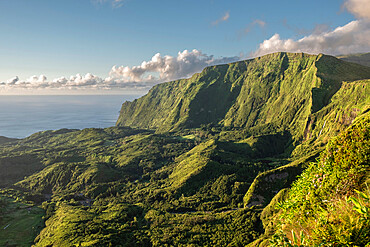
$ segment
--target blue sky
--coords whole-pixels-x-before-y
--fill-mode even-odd
[[[337,34],[330,34],[338,27],[343,27],[354,21],[361,22],[348,27],[350,36],[353,29],[359,35],[360,31],[369,31],[367,6],[358,10],[357,5],[366,3],[366,0],[348,0],[343,2],[336,0],[313,0],[309,1],[297,0],[266,1],[184,0],[169,1],[141,0],[65,0],[61,1],[39,0],[0,0],[0,7],[0,81],[5,89],[0,89],[1,94],[11,93],[10,84],[19,91],[23,87],[29,91],[50,89],[50,81],[63,77],[54,89],[69,83],[70,76],[74,76],[73,83],[88,86],[95,84],[103,85],[108,76],[110,84],[97,87],[93,90],[110,91],[113,84],[116,91],[140,90],[162,81],[186,77],[199,70],[206,65],[232,61],[265,54],[276,50],[301,51],[314,53],[323,52],[332,54],[369,51],[370,44],[366,41],[351,48],[349,44],[336,47],[328,47],[327,42],[318,48],[305,41],[298,43],[300,39],[314,35],[333,35],[337,39]],[[166,55],[178,60],[179,52],[185,57],[192,56],[189,61],[194,67],[189,66],[183,71],[183,63],[162,62]],[[151,61],[153,56],[158,53],[162,65],[152,64],[141,67],[143,61]],[[161,67],[169,64],[172,70],[167,72]],[[285,41],[290,39],[296,43],[292,46]],[[33,83],[40,84],[37,88],[29,85]],[[111,69],[115,64],[117,69],[112,72]],[[260,47],[265,40],[265,46]],[[195,48],[198,53],[192,53]],[[184,50],[190,51],[185,55]]]

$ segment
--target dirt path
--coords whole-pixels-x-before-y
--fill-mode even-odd
[[[199,211],[183,212],[167,212],[174,215],[179,215],[195,213],[203,213],[207,214],[216,213],[225,213],[238,210],[244,208],[231,208],[233,209],[229,209],[224,211],[216,211],[218,212],[210,211]]]

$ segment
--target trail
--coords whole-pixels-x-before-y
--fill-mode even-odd
[[[11,224],[9,224],[3,228],[4,230],[8,228]]]
[[[199,211],[183,212],[167,212],[173,215],[180,215],[192,213],[208,213],[206,214],[215,213],[225,213],[238,210],[244,208],[231,208],[233,209],[229,209],[224,211],[216,211],[218,212],[210,211]]]
[[[318,136],[320,136],[322,132],[322,131],[324,128],[327,120],[326,119],[321,130],[320,131]]]

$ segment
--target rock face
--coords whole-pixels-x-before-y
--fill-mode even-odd
[[[292,135],[293,142],[307,138],[315,132],[318,122],[326,114],[321,111],[333,101],[333,97],[343,86],[355,88],[343,82],[370,78],[370,67],[363,66],[343,61],[331,56],[323,55],[311,55],[300,53],[288,53],[280,52],[249,60],[223,65],[219,65],[205,68],[202,72],[190,78],[156,85],[144,96],[132,102],[125,102],[122,106],[119,118],[116,125],[153,129],[159,132],[175,131],[180,129],[207,126],[218,126],[226,128],[240,128],[247,129],[253,134],[261,135],[288,132]],[[355,108],[341,114],[341,122],[346,120],[364,109]],[[366,88],[362,88],[360,94],[368,88],[366,81]],[[320,129],[324,126],[320,123]]]
[[[255,178],[252,184],[249,188],[243,199],[245,207],[260,206],[266,206],[277,193],[283,189],[289,188],[292,182],[296,179],[297,175],[300,175],[303,170],[303,166],[307,161],[312,160],[317,155],[311,155],[313,156],[304,157],[289,164],[284,166],[261,173]]]

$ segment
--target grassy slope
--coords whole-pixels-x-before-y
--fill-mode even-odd
[[[144,213],[140,206],[129,206],[114,198],[110,203],[104,202],[103,206],[95,204],[90,208],[61,204],[51,218],[47,221],[46,226],[39,235],[36,246],[46,246],[52,244],[56,246],[68,246],[72,245],[91,246],[203,246],[240,246],[259,236],[260,226],[256,211],[248,209],[234,210],[223,212],[207,212],[181,213],[175,214],[152,209]]]
[[[248,181],[245,176],[235,180],[235,175],[240,175],[242,170],[238,169],[232,174],[228,175],[228,170],[220,170],[223,164],[218,162],[223,161],[227,164],[232,159],[235,163],[231,166],[235,169],[238,163],[238,158],[235,153],[227,154],[229,149],[234,150],[235,146],[210,140],[175,159],[173,163],[158,169],[153,175],[154,180],[149,183],[144,181],[132,183],[126,187],[117,191],[112,190],[112,196],[100,196],[94,200],[92,207],[83,207],[75,200],[60,202],[56,201],[55,211],[47,222],[47,227],[43,230],[38,238],[37,246],[42,246],[52,243],[62,245],[68,243],[81,244],[85,246],[107,246],[111,243],[116,245],[159,246],[171,245],[184,246],[191,244],[198,246],[206,246],[206,244],[223,246],[230,243],[234,246],[244,245],[257,238],[261,232],[261,223],[258,219],[259,212],[253,209],[237,209],[232,201],[238,198],[241,200],[240,194],[236,193],[238,186],[243,186],[241,181]],[[181,165],[190,166],[194,156],[200,159],[206,158],[205,163],[195,169],[184,170],[181,177]],[[173,193],[173,189],[185,192],[179,197]],[[199,181],[209,181],[200,186]],[[270,213],[266,212],[263,217],[268,218]],[[251,165],[258,170],[256,164]],[[272,205],[268,211],[273,211]],[[199,189],[190,193],[194,188]],[[245,173],[250,175],[250,170]],[[190,172],[187,178],[186,172]],[[186,187],[185,191],[180,190]],[[211,168],[216,165],[215,169]]]
[[[0,201],[2,205],[0,208],[0,246],[22,246],[26,247],[31,245],[41,229],[44,227],[42,217],[44,215],[44,211],[39,207],[33,204],[20,199],[15,196],[5,192],[0,194]]]
[[[278,192],[285,188],[289,188],[292,182],[296,180],[297,176],[301,174],[305,167],[304,166],[307,162],[307,160],[311,160],[316,155],[312,153],[312,156],[307,156],[300,159],[294,161],[284,166],[269,170],[262,173],[258,174],[249,188],[243,199],[244,205],[246,207],[250,207],[255,205],[262,206],[266,206]]]
[[[364,246],[370,241],[369,234],[369,200],[370,192],[368,186],[369,182],[370,126],[370,114],[366,113],[355,121],[353,125],[331,140],[316,162],[312,163],[294,183],[290,189],[278,194],[264,210],[261,217],[265,227],[265,235],[251,244],[250,246],[271,246],[287,246],[294,244],[300,246],[344,246]],[[348,197],[354,198],[359,204],[349,201]],[[363,197],[355,191],[363,192]]]
[[[19,169],[19,164],[14,164],[8,168],[9,172],[20,173],[19,178],[12,180],[17,187],[43,194],[64,194],[83,193],[90,197],[100,193],[102,189],[113,182],[122,183],[142,178],[169,162],[175,157],[188,150],[194,145],[192,141],[174,139],[176,138],[154,135],[147,131],[124,128],[109,128],[104,130],[98,129],[88,129],[63,133],[53,132],[54,131],[36,134],[19,142],[15,145],[3,147],[0,152],[4,154],[11,153],[22,158],[31,155],[36,158],[38,170],[31,175],[23,172],[24,179]],[[28,163],[29,167],[33,165]]]
[[[306,124],[302,143],[296,147],[292,154],[294,156],[298,156],[307,155],[312,150],[318,149],[331,138],[335,136],[340,132],[347,128],[353,122],[356,117],[369,111],[370,107],[370,80],[361,80],[353,82],[343,82],[341,87],[333,96],[329,104],[310,116]]]
[[[330,56],[320,55],[316,56],[303,54],[275,53],[255,59],[224,65],[209,67],[200,73],[187,80],[181,80],[157,85],[146,95],[132,102],[125,102],[122,107],[120,116],[117,122],[117,126],[129,126],[156,129],[160,132],[185,128],[197,127],[208,124],[226,126],[247,128],[252,134],[268,134],[286,131],[291,133],[293,141],[299,141],[304,135],[305,128],[310,116],[324,107],[329,103],[332,95],[340,88],[342,81],[350,81],[370,78],[370,68],[355,64],[345,62]]]
[[[210,243],[222,246],[232,242],[235,246],[246,244],[259,236],[261,232],[261,223],[258,219],[259,212],[253,209],[241,209],[236,208],[242,199],[240,192],[247,188],[242,181],[248,181],[247,177],[242,176],[243,169],[237,168],[238,164],[245,168],[248,163],[243,164],[237,163],[243,161],[242,152],[239,160],[233,144],[211,140],[177,157],[174,162],[155,171],[150,182],[139,181],[117,189],[116,187],[109,188],[111,195],[99,196],[93,200],[93,204],[90,208],[81,206],[77,199],[58,203],[59,199],[55,198],[55,211],[38,238],[37,246],[43,246],[51,243],[64,245],[68,242],[90,246],[104,246],[110,243],[144,246],[148,245],[159,246],[169,245],[184,246],[191,244],[198,246],[203,246]],[[246,170],[245,174],[251,175],[251,179],[267,165],[262,163],[260,168],[255,164],[250,164],[256,173],[252,177],[251,170]],[[190,166],[198,164],[192,163],[195,157],[200,160],[207,159],[197,167],[181,170],[182,166]],[[222,170],[228,163],[233,173],[226,169]],[[272,171],[265,174],[280,175]],[[266,212],[264,218],[271,217]],[[176,195],[176,191],[180,191],[180,196]],[[235,152],[229,154],[231,148]],[[257,177],[265,177],[264,173]],[[266,180],[264,184],[272,182]],[[279,170],[286,169],[282,166]]]
[[[253,225],[260,224],[256,212],[251,210],[250,216],[255,215],[253,219],[241,217],[240,209],[228,214],[221,213],[209,223],[203,219],[214,213],[206,213],[195,216],[185,212],[197,210],[201,212],[213,210],[227,211],[242,206],[242,199],[248,185],[259,171],[267,169],[272,166],[255,161],[245,159],[246,155],[251,155],[250,150],[230,143],[203,140],[194,132],[194,139],[204,143],[194,147],[194,141],[169,135],[154,135],[150,132],[129,129],[110,128],[105,130],[89,129],[78,131],[49,131],[36,134],[13,145],[3,146],[1,151],[4,155],[9,152],[21,157],[32,153],[44,168],[40,171],[16,183],[17,187],[30,191],[29,196],[36,198],[43,198],[41,194],[52,194],[51,211],[45,206],[46,215],[55,215],[46,222],[47,227],[37,240],[40,247],[50,242],[63,245],[67,241],[80,241],[92,246],[100,246],[127,238],[133,241],[150,241],[154,243],[184,243],[192,239],[182,233],[195,225],[204,230],[200,233],[196,231],[191,235],[203,241],[219,242],[223,244],[227,241],[245,242],[250,241],[258,235],[260,230],[253,230]],[[169,218],[164,220],[169,224],[163,228],[155,223],[162,220],[162,216],[152,217],[153,222],[146,233],[141,232],[147,228],[147,222],[143,219],[143,229],[137,229],[139,236],[131,236],[133,217],[138,220],[143,217],[142,212],[132,215],[127,230],[122,225],[125,220],[115,213],[107,219],[103,212],[107,207],[100,205],[109,202],[112,208],[121,204],[131,208],[139,202],[146,215],[152,209],[160,210],[161,214],[173,215],[173,212],[183,212],[183,216],[173,219],[180,222],[185,219],[190,222],[178,233],[177,241],[170,238],[162,240],[164,232],[170,232],[173,226]],[[99,231],[93,234],[78,229],[87,229],[85,216],[92,222],[87,226]],[[240,235],[228,232],[225,223],[234,224]],[[87,208],[81,206],[82,201],[91,200],[94,206],[85,213]],[[242,227],[245,221],[255,222],[248,228]],[[99,229],[112,229],[103,234]],[[206,160],[203,165],[196,156]],[[145,238],[148,232],[153,236],[149,239]],[[215,236],[214,231],[220,231],[220,236]],[[121,223],[112,224],[112,218]],[[189,170],[183,170],[184,166],[189,166]],[[17,170],[16,163],[11,169]],[[115,203],[116,198],[121,201]],[[234,219],[232,215],[239,216]]]

